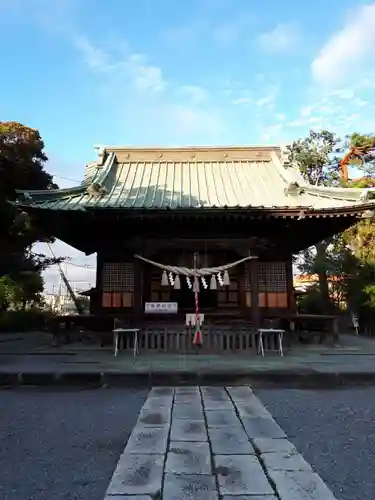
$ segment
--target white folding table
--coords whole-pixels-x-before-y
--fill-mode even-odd
[[[113,330],[114,357],[115,356],[117,356],[121,346],[121,336],[123,336],[126,334],[133,333],[134,344],[133,349],[133,358],[134,356],[135,358],[138,353],[138,333],[140,329],[136,328],[117,328]],[[122,341],[123,343],[123,339],[122,337]]]
[[[285,331],[286,330],[281,329],[265,328],[263,329],[258,329],[257,332],[259,336],[258,348],[257,353],[261,353],[264,358],[265,353],[264,352],[264,340],[263,340],[265,335],[277,335],[278,340],[277,344],[278,346],[277,352],[281,355],[279,356],[283,356],[283,338]]]

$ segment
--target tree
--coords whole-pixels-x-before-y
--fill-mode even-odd
[[[298,167],[303,177],[308,183],[316,185],[334,185],[339,183],[340,176],[339,167],[340,160],[337,155],[342,151],[342,140],[334,134],[326,130],[319,131],[321,132],[310,131],[307,137],[293,142],[287,149],[290,163]],[[328,239],[316,244],[313,249],[308,249],[304,252],[303,267],[306,272],[307,268],[309,274],[317,274],[319,281],[319,288],[321,300],[321,308],[324,312],[328,312],[330,308],[328,275],[332,270],[333,261],[329,255],[329,250],[332,243],[332,239]]]
[[[339,164],[340,160],[337,155],[342,151],[342,140],[334,134],[326,130],[318,132],[311,130],[306,138],[296,140],[291,145],[287,146],[289,161],[298,167],[305,180],[311,184],[316,185],[330,185],[339,183]]]
[[[348,166],[350,163],[354,163],[360,166],[360,169],[364,172],[367,177],[375,174],[375,137],[373,134],[365,135],[357,133],[352,133],[347,139],[348,144],[347,145],[349,150],[341,161],[341,168],[344,179],[348,182]]]
[[[20,227],[14,227],[17,211],[8,201],[15,201],[17,189],[24,190],[39,190],[57,188],[57,185],[53,183],[52,176],[43,169],[48,157],[44,154],[44,144],[38,131],[15,122],[0,122],[0,215],[2,223],[0,227],[0,239],[9,241],[9,235],[12,234],[12,243],[27,246],[37,241],[41,234],[35,232],[36,228],[31,225],[27,226],[23,225],[22,231]]]
[[[374,313],[375,303],[375,221],[373,216],[360,221],[355,225],[347,230],[342,235],[342,241],[350,255],[347,262],[350,264],[348,272],[348,298],[350,306],[354,309],[360,312],[361,316],[371,317]],[[348,187],[363,188],[373,188],[375,184],[375,138],[372,134],[367,135],[355,133],[348,137],[348,146],[349,152],[345,157],[356,160],[356,167],[359,177],[348,181]]]
[[[321,309],[327,311],[329,303],[329,291],[328,282],[334,285],[336,294],[343,298],[348,305],[349,309],[355,310],[368,317],[373,315],[375,304],[375,222],[373,217],[359,222],[341,234],[319,243],[315,247],[304,252],[303,263],[300,267],[303,272],[319,275],[319,294],[321,301]],[[371,135],[366,135],[355,133],[345,138],[345,142],[341,143],[337,137],[327,131],[320,133],[310,132],[309,137],[294,142],[290,147],[291,160],[298,165],[305,179],[316,184],[335,185],[340,182],[343,186],[360,188],[375,187],[375,137]],[[359,178],[347,180],[347,164],[354,159]],[[343,152],[342,146],[346,146],[348,152],[344,157],[346,169],[342,170],[343,162],[336,155]],[[337,174],[344,174],[344,178],[339,179]]]
[[[47,259],[42,256],[32,256],[31,247],[35,242],[44,240],[47,236],[42,233],[30,217],[20,213],[17,207],[9,203],[16,200],[16,190],[39,190],[57,188],[57,185],[53,183],[52,176],[43,169],[48,158],[44,151],[44,144],[38,131],[15,122],[0,122],[0,244],[2,252],[0,263],[0,277],[7,277],[3,281],[2,290],[8,290],[7,295],[13,294],[13,299],[18,294],[18,300],[24,303],[37,295],[43,288],[41,273],[43,267],[51,263],[51,259]],[[19,290],[16,294],[16,284]],[[13,292],[8,291],[13,287]]]

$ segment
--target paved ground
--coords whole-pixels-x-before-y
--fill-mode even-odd
[[[0,499],[8,500],[102,500],[114,469],[126,443],[148,391],[137,391],[109,389],[64,391],[29,389],[0,390]]]
[[[105,500],[117,500],[127,496],[133,500],[219,500],[219,495],[222,500],[336,500],[331,491],[299,453],[260,401],[251,391],[249,387],[180,387],[176,388],[160,387],[151,390],[139,416],[137,423],[121,456],[108,488]]]
[[[375,489],[375,388],[346,389],[331,391],[272,390],[257,391],[257,394],[289,437],[306,459],[330,486],[339,500],[373,500]]]
[[[131,356],[121,353],[118,357],[114,357],[110,349],[102,349],[79,345],[63,346],[57,349],[45,345],[51,342],[51,337],[42,334],[35,336],[35,347],[31,347],[30,335],[36,335],[31,333],[0,336],[0,376],[23,373],[28,374],[38,373],[97,374],[124,374],[138,376],[158,376],[158,374],[171,374],[176,375],[185,373],[196,375],[209,374],[214,377],[235,374],[239,377],[277,373],[286,375],[329,376],[339,374],[351,375],[361,374],[375,378],[375,339],[345,335],[341,335],[341,344],[333,347],[314,345],[297,345],[286,351],[286,355],[281,357],[273,353],[267,353],[265,357],[253,355],[242,355],[237,353],[222,355],[167,355],[162,353],[142,354],[135,359]],[[177,381],[172,382],[178,386]],[[159,383],[152,380],[153,384]]]
[[[72,390],[18,389],[0,391],[0,498],[6,500],[118,500],[127,494],[127,500],[218,500],[218,491],[222,500],[371,500],[375,489],[375,388],[364,388],[323,391],[277,390],[257,390],[254,394],[247,386],[233,388],[203,387],[154,388],[150,392],[121,389]]]

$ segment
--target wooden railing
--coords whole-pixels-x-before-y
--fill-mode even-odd
[[[193,330],[170,326],[157,326],[143,329],[139,333],[138,341],[139,351],[145,353],[149,352],[193,354],[199,352],[217,354],[238,352],[249,353],[256,353],[258,344],[258,336],[255,330],[251,327],[221,327],[216,325],[211,327],[202,328],[203,342],[202,346],[198,347],[193,344],[194,331]],[[277,350],[277,336],[270,335],[264,338],[265,350]],[[133,336],[128,336],[124,338],[123,351],[133,352],[134,342]]]

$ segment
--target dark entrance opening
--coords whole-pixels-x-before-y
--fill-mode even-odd
[[[172,301],[178,302],[179,308],[180,309],[188,310],[192,312],[195,310],[195,296],[192,288],[188,287],[185,277],[181,277],[181,288],[178,290],[172,289],[171,296]],[[202,284],[200,281],[199,286],[199,306],[200,310],[216,308],[218,303],[217,290],[211,290],[210,288],[204,289]]]

